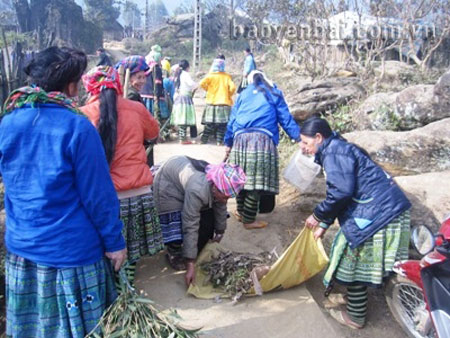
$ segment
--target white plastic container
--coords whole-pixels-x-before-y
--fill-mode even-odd
[[[310,157],[302,154],[300,149],[294,153],[286,167],[283,172],[283,176],[286,181],[297,188],[301,191],[305,191],[310,185],[318,174],[320,172],[321,166],[314,162],[314,157]]]

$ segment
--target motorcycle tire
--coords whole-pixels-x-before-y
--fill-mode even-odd
[[[407,335],[411,338],[435,338],[435,333],[428,311],[426,309],[426,305],[422,289],[413,282],[403,277],[396,275],[389,280],[385,290],[385,297],[390,310],[395,319]]]

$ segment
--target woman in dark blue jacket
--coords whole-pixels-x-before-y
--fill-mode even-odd
[[[249,229],[260,228],[267,226],[266,222],[255,220],[259,204],[261,192],[273,194],[279,194],[279,179],[278,175],[279,165],[277,146],[279,141],[279,133],[278,126],[281,125],[288,135],[293,139],[299,141],[300,135],[300,129],[291,115],[282,93],[264,74],[258,71],[252,71],[248,77],[249,85],[238,97],[233,107],[224,140],[227,155],[231,163],[236,164],[243,168],[247,176],[247,181],[243,191],[237,196],[237,218],[243,222],[245,228]]]
[[[317,163],[322,166],[326,177],[327,189],[326,199],[316,206],[313,213],[306,221],[306,227],[315,228],[315,238],[322,237],[330,225],[338,218],[340,229],[334,240],[330,256],[330,263],[324,278],[325,285],[331,289],[333,280],[348,287],[347,298],[330,297],[327,304],[331,307],[343,303],[347,303],[347,311],[330,310],[331,315],[342,324],[355,328],[362,328],[365,323],[367,304],[367,286],[381,287],[384,278],[389,276],[395,261],[408,258],[409,228],[410,224],[409,209],[411,204],[389,174],[375,164],[366,151],[347,141],[334,132],[323,118],[314,117],[305,121],[302,127],[300,147],[304,153],[315,155]]]

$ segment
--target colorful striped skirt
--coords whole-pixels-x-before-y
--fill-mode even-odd
[[[172,111],[170,124],[177,125],[192,126],[196,125],[196,115],[192,99],[192,95],[180,95],[175,98]]]
[[[163,119],[167,119],[170,115],[168,106],[166,101],[161,99],[159,101],[159,105],[158,118]],[[143,101],[147,109],[154,117],[154,100],[153,98],[143,97]]]
[[[278,194],[279,190],[279,160],[278,151],[271,137],[262,132],[253,131],[255,132],[244,132],[235,136],[231,152],[229,158],[229,163],[238,165],[243,169],[247,176],[247,181],[243,190],[258,190]]]
[[[231,111],[231,107],[226,105],[211,105],[207,104],[205,108],[203,113],[202,120],[201,124],[227,124],[229,120],[229,118]]]
[[[7,322],[6,335],[13,337],[59,338],[68,337],[77,337],[82,338],[94,329],[106,308],[117,298],[112,268],[108,259],[104,258],[96,263],[86,266],[71,268],[54,268],[35,263],[11,253],[7,253],[5,260],[6,278],[6,288]]]
[[[120,199],[120,219],[124,222],[123,235],[126,241],[128,253],[128,259],[129,263],[135,263],[141,256],[148,255],[153,255],[164,249],[161,228],[159,221],[158,213],[155,204],[152,193],[145,194],[129,198]]]
[[[395,261],[407,259],[410,235],[410,212],[406,211],[357,248],[352,250],[349,246],[343,233],[340,229],[333,242],[331,250],[329,266],[324,277],[324,283],[327,287],[332,280],[344,285],[364,285],[378,287],[382,285],[384,279],[391,274]]]
[[[176,241],[182,241],[183,237],[182,232],[181,211],[177,211],[175,212],[167,213],[159,215],[163,238],[164,244]]]

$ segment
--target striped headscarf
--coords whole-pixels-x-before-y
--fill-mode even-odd
[[[92,95],[98,95],[102,90],[107,88],[112,89],[116,91],[118,95],[122,95],[123,91],[118,72],[112,67],[108,66],[97,66],[89,71],[89,72],[82,76],[82,80],[85,87],[88,93]]]
[[[226,163],[221,163],[217,165],[211,164],[205,167],[206,176],[207,180],[215,185],[220,192],[229,197],[236,197],[243,188],[247,180],[246,176],[243,170],[239,166]]]
[[[84,115],[76,106],[73,99],[67,97],[64,93],[56,91],[52,92],[45,92],[42,88],[35,86],[25,86],[12,91],[4,103],[3,110],[0,115],[2,117],[17,108],[20,108],[25,105],[29,104],[33,107],[38,103],[53,103],[62,106],[79,115]]]
[[[125,58],[120,61],[115,65],[115,69],[119,69],[121,65],[122,66],[123,66],[125,70],[130,68],[130,73],[133,74],[142,71],[146,71],[150,68],[149,67],[145,60],[146,59],[142,56],[137,55],[133,55]]]
[[[221,59],[214,59],[213,63],[211,67],[211,72],[225,72],[225,60]]]

